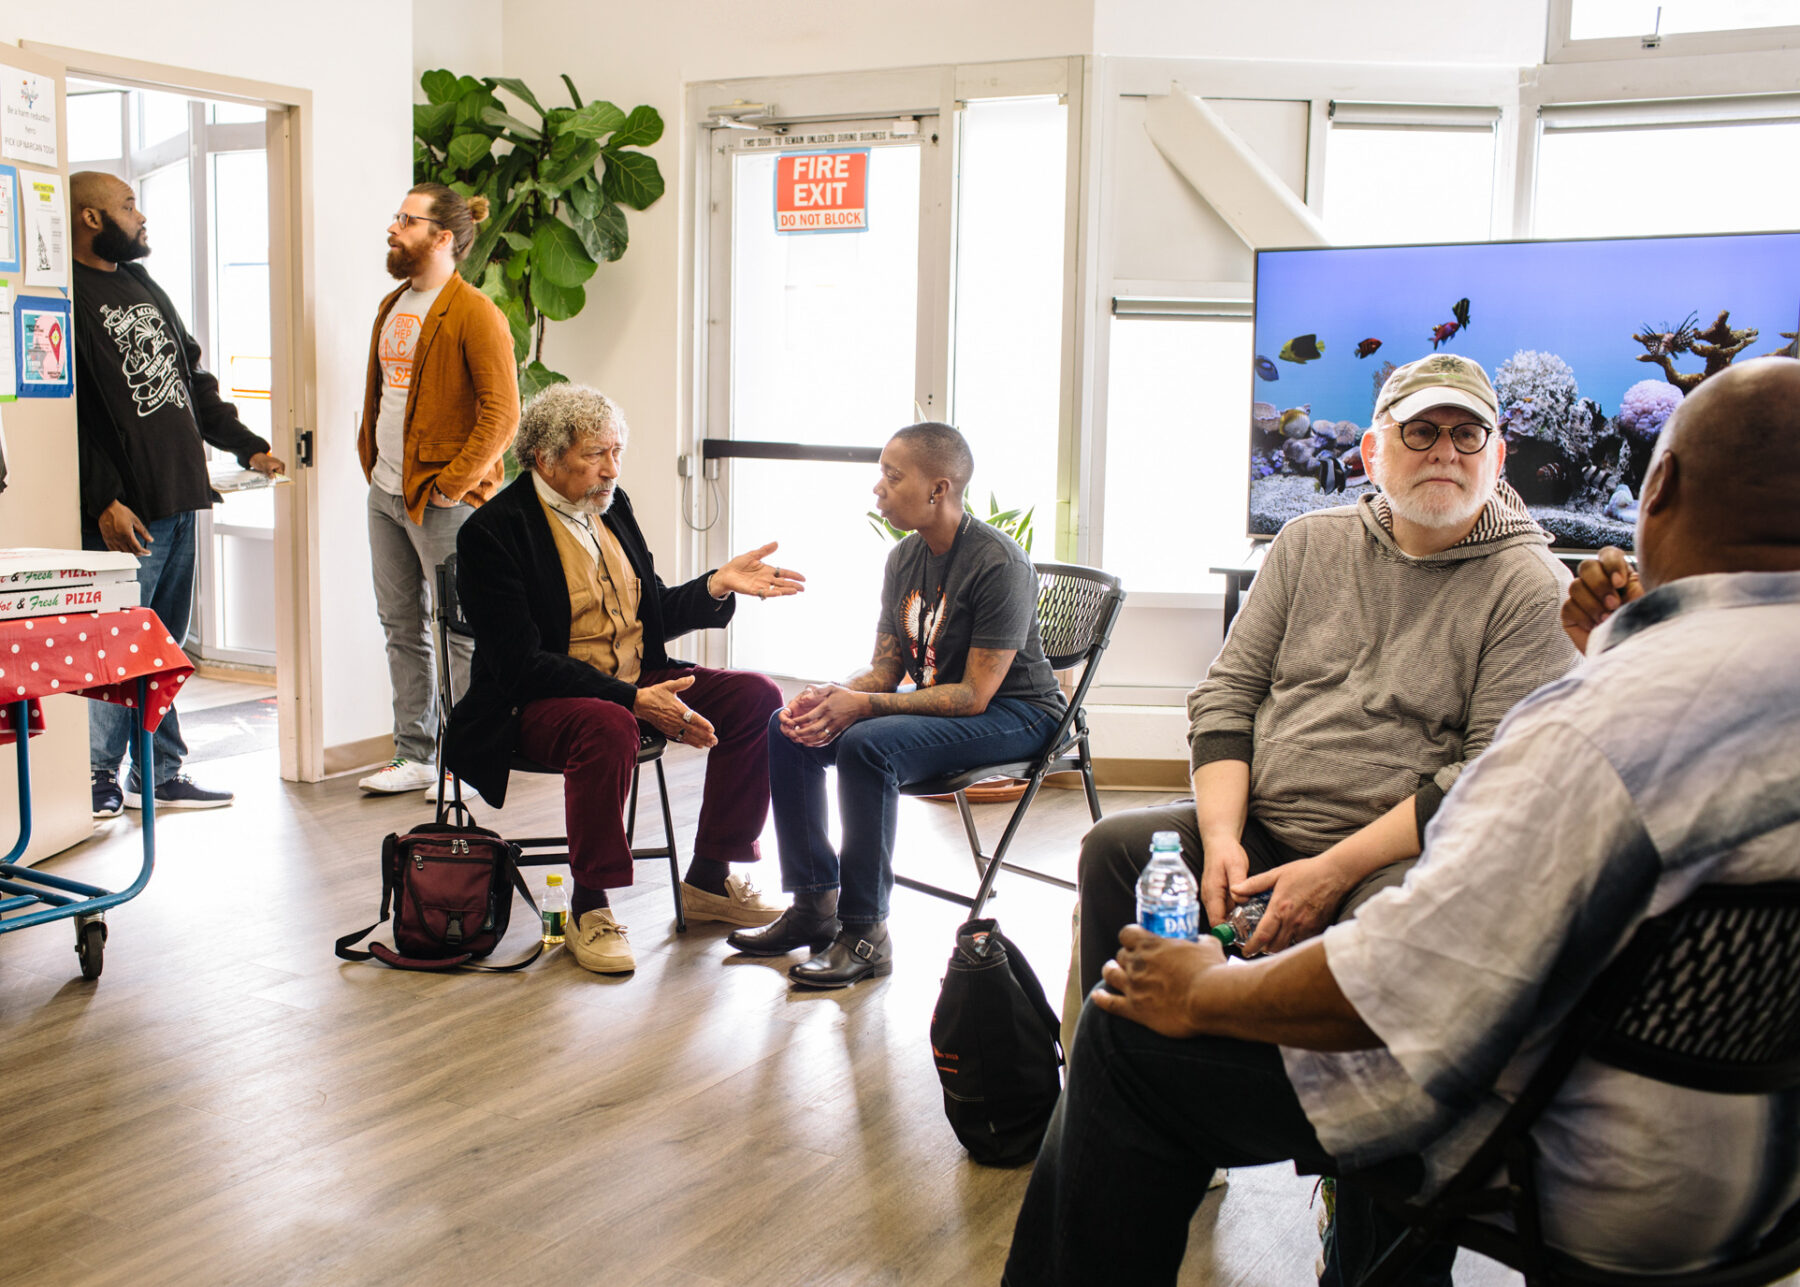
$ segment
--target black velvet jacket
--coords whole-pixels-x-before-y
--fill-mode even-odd
[[[568,655],[571,615],[567,584],[550,523],[527,470],[467,520],[458,534],[458,595],[475,637],[470,687],[450,716],[444,747],[445,765],[471,784],[496,808],[504,804],[512,755],[518,746],[520,709],[532,700],[590,696],[632,707],[637,688]],[[618,541],[643,586],[638,615],[643,627],[643,670],[650,671],[689,664],[668,656],[665,641],[698,628],[724,627],[735,612],[735,594],[717,602],[706,589],[710,572],[670,589],[660,581],[625,491],[618,489],[603,522]]]

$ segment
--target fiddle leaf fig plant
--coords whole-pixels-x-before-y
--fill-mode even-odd
[[[1016,508],[1002,511],[994,495],[990,492],[987,517],[983,518],[971,504],[966,490],[963,497],[963,509],[1010,537],[1028,554],[1032,551],[1032,522],[1036,507],[1022,511]],[[869,511],[866,515],[873,531],[897,543],[910,534],[895,527],[876,511]]]
[[[464,196],[485,195],[491,208],[458,272],[498,305],[512,332],[522,398],[567,378],[543,363],[545,323],[573,319],[587,303],[586,286],[600,264],[618,260],[629,246],[626,209],[643,210],[663,196],[665,184],[656,160],[640,149],[659,141],[664,127],[660,113],[645,104],[626,111],[602,99],[584,103],[569,76],[561,76],[572,105],[546,108],[522,80],[504,77],[475,78],[436,68],[420,78],[428,102],[414,106],[414,182],[441,181]],[[521,107],[517,115],[497,91],[503,91]]]

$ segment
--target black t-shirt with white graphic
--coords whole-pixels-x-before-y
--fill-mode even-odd
[[[889,553],[885,568],[879,631],[897,637],[912,681],[921,688],[962,681],[970,647],[1015,651],[1014,659],[995,696],[1021,699],[1060,713],[1065,703],[1042,647],[1036,616],[1038,577],[1023,549],[998,530],[968,515],[959,540],[942,556],[933,556],[925,540],[914,532]]]
[[[101,356],[78,367],[78,399],[98,395],[122,437],[128,473],[146,522],[182,511],[208,509],[213,502],[204,444],[181,352],[186,333],[178,318],[168,318],[139,277],[125,270],[105,272],[76,263],[73,299],[76,328],[87,328],[94,342],[84,350]]]

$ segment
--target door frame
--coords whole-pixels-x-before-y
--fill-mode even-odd
[[[138,60],[27,40],[20,47],[62,62],[69,75],[127,86],[249,104],[265,109],[269,188],[272,449],[289,463],[292,483],[275,489],[276,684],[280,773],[284,780],[319,781],[324,775],[324,729],[317,682],[322,670],[317,486],[301,455],[301,438],[317,426],[317,387],[312,233],[304,195],[311,190],[310,138],[313,108],[311,90]]]

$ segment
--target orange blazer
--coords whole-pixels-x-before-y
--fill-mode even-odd
[[[451,274],[423,321],[405,413],[402,496],[411,520],[420,524],[432,485],[452,499],[480,506],[503,482],[502,456],[516,434],[521,411],[510,325],[495,304],[458,274]],[[381,374],[378,353],[381,330],[391,309],[407,288],[404,284],[382,300],[373,328],[358,449],[365,478],[371,477],[377,450],[375,432],[381,393]]]

